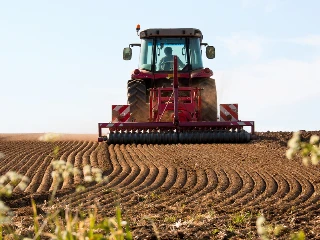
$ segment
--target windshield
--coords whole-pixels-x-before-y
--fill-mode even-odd
[[[156,67],[156,71],[172,71],[173,69],[173,55],[177,55],[178,59],[178,69],[181,70],[186,66],[187,62],[187,55],[185,38],[158,38],[156,44],[156,59],[155,63]]]
[[[173,71],[173,55],[177,55],[178,59],[178,71],[186,71],[198,69],[204,68],[203,67],[200,44],[200,38],[156,38],[154,39],[142,39],[141,46],[140,63],[139,68],[149,71]],[[154,50],[153,46],[155,43],[155,56],[152,50]],[[187,42],[189,42],[189,46],[187,48]],[[153,56],[156,58],[153,61]],[[188,65],[188,58],[190,62]]]

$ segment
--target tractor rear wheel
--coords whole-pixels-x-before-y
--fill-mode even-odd
[[[149,117],[148,108],[146,102],[147,94],[145,82],[142,80],[129,80],[127,86],[127,101],[130,106],[131,120],[131,121],[142,122],[147,122]]]
[[[202,88],[205,90],[201,90],[201,120],[204,121],[217,121],[217,94],[216,90],[215,79],[207,78],[202,78],[200,79],[193,79],[192,82],[192,86],[195,87]]]

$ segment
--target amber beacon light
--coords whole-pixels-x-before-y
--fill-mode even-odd
[[[139,33],[138,33],[140,30],[140,24],[137,24],[136,29],[137,34],[139,37]]]

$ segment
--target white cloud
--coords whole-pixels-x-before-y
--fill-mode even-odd
[[[239,55],[243,55],[248,56],[254,59],[256,59],[260,58],[263,52],[263,44],[265,44],[267,40],[261,37],[255,36],[247,36],[243,34],[234,34],[230,37],[217,37],[218,42],[219,41],[229,50],[231,54],[235,56]]]
[[[308,35],[303,37],[293,38],[285,40],[286,41],[294,43],[303,45],[307,45],[316,47],[320,47],[320,35]]]
[[[239,103],[239,116],[241,120],[252,120],[257,121],[257,130],[272,130],[315,129],[318,125],[310,118],[319,119],[320,115],[315,107],[320,100],[320,83],[319,79],[320,73],[320,57],[316,60],[307,62],[286,59],[274,60],[264,64],[256,64],[241,66],[225,71],[218,71],[215,75],[217,85],[218,99],[218,104],[225,103]],[[308,106],[304,107],[305,103],[312,104],[313,108]],[[312,109],[307,111],[305,109]]]
[[[220,37],[222,36],[216,38],[223,46],[227,48],[231,55],[236,56],[244,56],[248,59],[249,58],[256,60],[261,59],[263,54],[270,45],[278,45],[290,43],[318,48],[320,47],[320,35],[310,35],[298,37],[290,38],[273,38],[263,37],[255,35],[248,33],[241,32],[239,33],[235,33],[230,36],[224,37],[226,36]]]
[[[320,73],[320,59],[310,62],[304,62],[295,60],[283,59],[281,60],[274,60],[264,64],[256,64],[243,66],[230,70],[216,73],[216,75],[218,90],[220,82],[223,88],[228,88],[228,93],[226,93],[226,89],[221,89],[225,95],[220,97],[222,97],[221,101],[235,101],[238,99],[241,101],[252,101],[257,107],[276,106],[291,103],[316,95],[320,94],[320,83],[319,79]]]

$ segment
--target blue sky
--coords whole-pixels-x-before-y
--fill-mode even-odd
[[[320,58],[320,42],[319,17],[320,1],[258,0],[221,1],[209,0],[198,3],[190,0],[180,1],[170,1],[164,0],[158,3],[150,1],[86,1],[82,0],[0,1],[0,119],[0,132],[5,133],[53,132],[68,133],[97,133],[97,122],[109,122],[111,118],[111,104],[126,104],[126,85],[132,70],[138,66],[139,49],[135,47],[133,59],[129,61],[122,61],[122,48],[139,41],[134,28],[139,23],[142,29],[153,28],[195,27],[201,29],[204,35],[204,41],[216,46],[216,58],[212,60],[205,59],[203,63],[214,71],[218,92],[218,103],[239,103],[239,115],[241,120],[255,120],[257,131],[274,131],[319,130]]]

